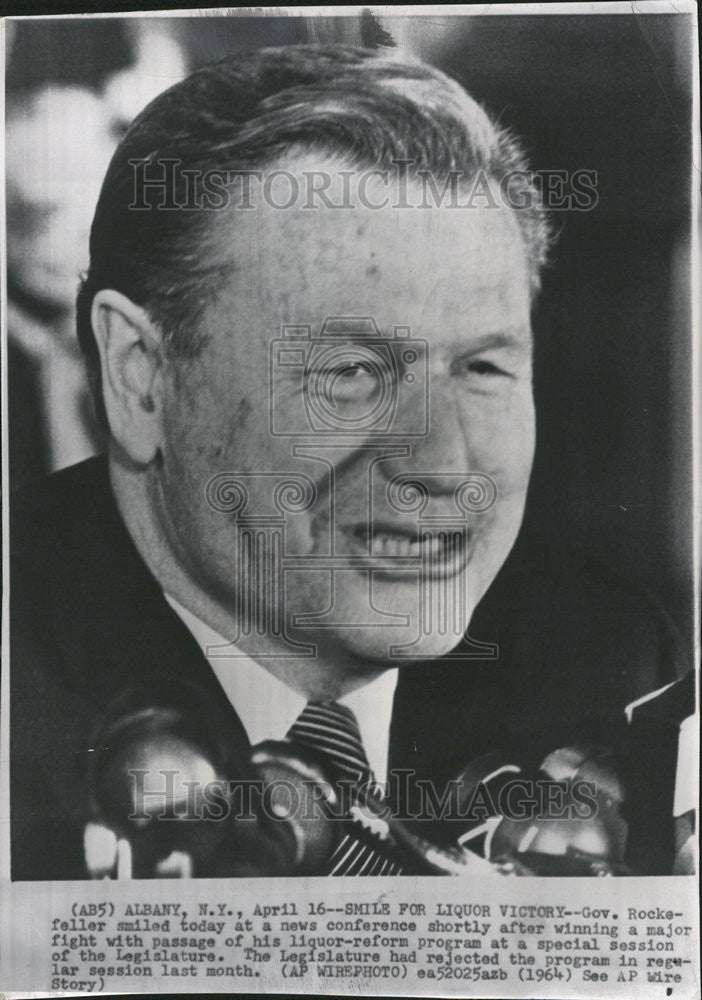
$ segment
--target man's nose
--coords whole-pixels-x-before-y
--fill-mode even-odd
[[[431,385],[427,403],[427,416],[425,433],[402,440],[409,446],[409,455],[402,462],[404,472],[416,474],[419,479],[424,475],[427,480],[426,485],[431,493],[452,493],[456,488],[457,476],[473,471],[471,439],[467,416],[453,392],[442,384],[443,380],[438,379]],[[398,422],[403,420],[402,408],[398,407]],[[397,473],[397,462],[393,470]]]

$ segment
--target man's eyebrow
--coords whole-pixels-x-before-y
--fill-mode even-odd
[[[458,346],[464,347],[472,352],[499,349],[507,349],[518,350],[531,349],[532,339],[532,332],[530,327],[520,327],[512,328],[485,333],[474,337],[469,336],[457,342]]]
[[[530,326],[518,326],[485,333],[473,337],[468,334],[463,337],[457,337],[452,345],[457,348],[471,352],[500,349],[508,349],[520,351],[532,349],[532,331]],[[341,339],[353,341],[360,344],[377,341],[378,337],[384,342],[392,343],[395,339],[414,341],[417,346],[423,343],[424,338],[412,336],[410,328],[405,326],[396,329],[380,327],[375,334],[355,327],[351,324],[347,326],[340,325],[325,331],[325,337],[337,337]],[[428,344],[431,350],[431,339]]]

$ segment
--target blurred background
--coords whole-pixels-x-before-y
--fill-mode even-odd
[[[86,265],[89,227],[100,183],[112,151],[129,121],[151,98],[201,64],[250,48],[306,42],[334,42],[387,47],[428,60],[458,78],[481,104],[524,139],[534,170],[596,170],[599,200],[593,211],[553,213],[559,238],[535,314],[538,447],[524,530],[582,547],[620,574],[649,588],[691,637],[692,527],[690,310],[692,15],[624,15],[400,16],[385,10],[338,17],[270,14],[250,17],[203,9],[194,16],[52,20],[33,18],[8,22],[6,136],[8,287],[9,460],[12,487],[101,450],[74,332],[74,300],[79,274]]]

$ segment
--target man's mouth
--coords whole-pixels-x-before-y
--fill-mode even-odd
[[[349,541],[352,554],[372,561],[374,569],[389,575],[415,573],[421,569],[425,574],[444,576],[460,571],[469,559],[472,551],[472,535],[465,526],[430,529],[422,528],[420,532],[412,528],[405,529],[383,524],[358,525],[343,533]]]

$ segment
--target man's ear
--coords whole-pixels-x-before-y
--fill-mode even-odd
[[[95,296],[92,305],[91,318],[94,335],[100,353],[103,397],[112,435],[134,462],[144,466],[153,460],[161,443],[162,334],[143,309],[115,290],[102,288]]]

